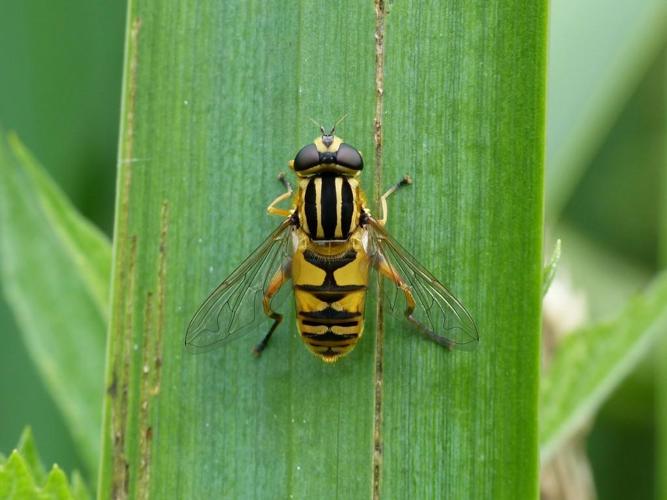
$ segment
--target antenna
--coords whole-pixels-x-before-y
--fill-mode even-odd
[[[329,135],[334,135],[335,130],[336,126],[344,120],[348,115],[348,113],[345,113],[344,115],[337,120],[331,130]]]
[[[309,120],[315,124],[320,130],[322,134],[322,135],[326,135],[324,128],[321,124],[312,118],[309,117]]]

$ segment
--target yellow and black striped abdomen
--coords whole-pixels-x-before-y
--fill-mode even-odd
[[[348,177],[331,174],[322,174],[301,180],[302,202],[299,209],[299,218],[303,229],[314,241],[329,240],[346,240],[356,228],[358,224],[359,213],[357,196],[358,184],[356,180]]]
[[[368,282],[368,259],[365,253],[354,250],[349,244],[341,244],[343,252],[332,255],[322,255],[314,244],[302,252],[295,253],[292,263],[292,275],[296,303],[298,328],[303,341],[312,352],[328,362],[332,362],[351,351],[363,333],[365,300]]]

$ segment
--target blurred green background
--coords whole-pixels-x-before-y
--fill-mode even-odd
[[[627,272],[620,273],[598,264],[599,271],[606,273],[618,289],[610,293],[593,285],[589,289],[599,297],[589,299],[590,314],[599,318],[613,316],[620,306],[619,299],[636,290],[662,267],[659,255],[659,228],[666,158],[665,149],[665,96],[667,68],[664,50],[658,52],[601,144],[564,209],[561,221],[585,235],[603,252],[621,260]],[[599,498],[657,498],[655,453],[656,425],[655,391],[653,363],[660,360],[648,358],[622,385],[602,408],[596,419],[588,441],[588,448]],[[601,281],[581,271],[575,282]],[[594,256],[581,258],[579,266],[594,265]],[[566,253],[569,246],[566,236],[563,242]],[[563,257],[568,261],[573,257]]]
[[[126,2],[90,2],[86,0],[70,0],[63,2],[30,0],[23,2],[1,2],[0,13],[0,123],[4,129],[16,131],[25,143],[82,212],[110,236],[112,231],[115,184],[115,161],[117,144]],[[15,447],[24,425],[31,424],[45,464],[57,463],[68,472],[75,468],[82,469],[63,419],[33,366],[4,299],[0,304],[0,330],[3,334],[0,352],[0,449],[5,454]]]
[[[667,253],[659,244],[665,237],[664,194],[667,153],[665,147],[667,135],[667,3],[663,1],[593,0],[553,0],[550,48],[547,197],[547,240],[563,238],[562,269],[571,276],[574,288],[585,291],[591,320],[610,317],[663,266]],[[112,230],[115,166],[121,82],[125,3],[76,0],[55,3],[31,0],[23,2],[3,2],[0,20],[0,125],[16,132],[82,212],[110,235]],[[604,406],[597,417],[587,442],[599,498],[654,498],[658,496],[656,462],[656,358],[645,361]],[[3,345],[0,355],[0,451],[11,451],[26,423],[32,426],[45,464],[58,463],[67,471],[82,467],[62,418],[32,365],[6,304],[0,301],[0,325]]]

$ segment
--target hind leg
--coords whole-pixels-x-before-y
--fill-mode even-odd
[[[416,307],[416,302],[410,286],[406,283],[397,271],[387,261],[382,255],[377,255],[374,260],[374,265],[378,272],[387,278],[403,292],[406,303],[406,307],[404,314],[408,321],[415,325],[420,333],[429,339],[450,350],[454,348],[454,343],[444,337],[437,335],[429,328],[412,315]]]

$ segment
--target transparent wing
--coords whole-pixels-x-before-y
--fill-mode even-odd
[[[290,223],[289,219],[281,224],[244,262],[213,291],[201,305],[191,320],[186,332],[185,341],[186,348],[192,352],[208,351],[251,331],[261,331],[260,324],[266,323],[267,327],[273,321],[264,314],[262,302],[264,293],[272,277],[286,263],[290,256]],[[282,286],[283,294],[272,297],[272,306],[283,299],[289,287]]]
[[[415,301],[415,308],[409,319],[420,332],[437,342],[450,348],[470,349],[477,345],[479,338],[478,330],[473,319],[460,301],[428,271],[416,261],[414,257],[389,235],[383,227],[374,219],[369,217],[368,229],[369,235],[369,253],[375,262],[384,261],[392,274],[398,275],[408,287]],[[392,281],[388,279],[383,284],[384,308],[403,318],[408,305],[405,293]]]

